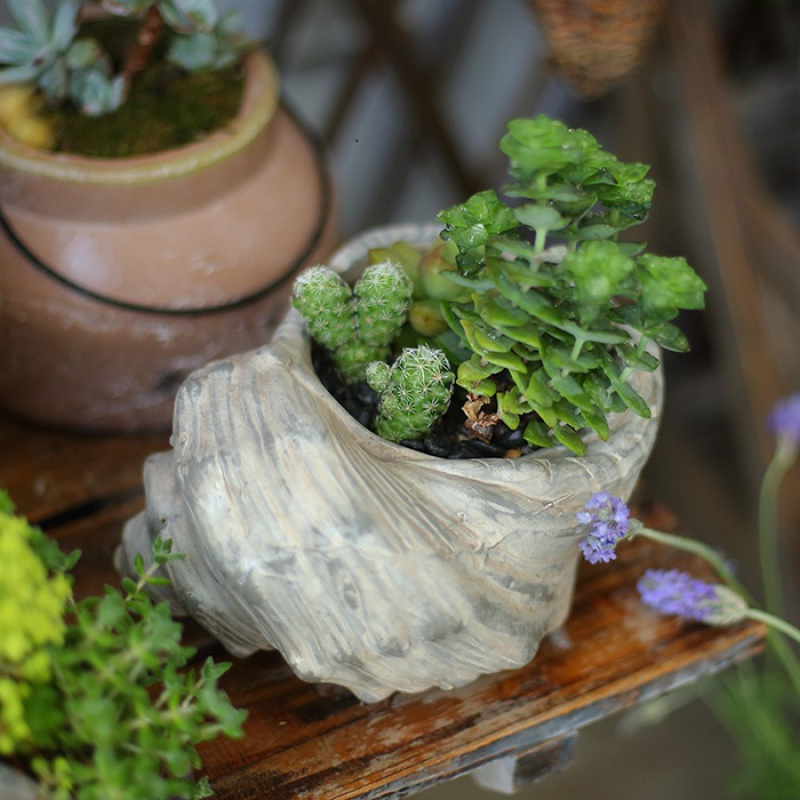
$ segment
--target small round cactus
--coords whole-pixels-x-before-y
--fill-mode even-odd
[[[441,350],[423,345],[417,348],[406,348],[391,367],[382,362],[374,362],[367,367],[366,374],[368,384],[381,395],[374,427],[377,434],[383,438],[395,442],[418,439],[424,437],[447,409],[453,389],[454,375],[450,370],[449,362]]]
[[[348,382],[364,381],[366,366],[371,362],[389,358],[391,344],[397,337],[406,319],[411,302],[412,283],[401,267],[391,261],[369,266],[352,291],[333,270],[323,266],[312,267],[301,274],[295,282],[293,304],[304,318],[314,339],[330,351],[341,376]]]

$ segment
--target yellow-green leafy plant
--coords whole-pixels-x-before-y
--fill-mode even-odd
[[[108,586],[102,596],[73,599],[70,572],[79,554],[65,555],[43,532],[15,514],[7,495],[0,491],[0,761],[36,780],[42,800],[166,800],[170,798],[198,798],[212,795],[207,779],[195,780],[192,771],[202,765],[195,745],[220,734],[241,737],[244,713],[233,708],[217,682],[230,665],[207,660],[197,671],[188,664],[195,651],[181,644],[182,626],[171,618],[167,603],[154,604],[144,587],[165,583],[156,573],[159,566],[182,556],[171,551],[171,542],[155,541],[153,568],[146,571],[143,558],[137,558],[138,580],[124,579],[121,590]]]

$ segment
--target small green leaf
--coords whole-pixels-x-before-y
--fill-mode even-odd
[[[553,442],[549,434],[549,428],[544,424],[536,420],[529,420],[523,433],[523,435],[527,443],[535,447],[540,447],[547,448],[552,446]]]
[[[143,556],[139,553],[137,553],[134,558],[134,563],[135,569],[137,573],[140,577],[144,577],[146,573],[146,567]]]
[[[607,224],[592,224],[584,226],[578,228],[580,238],[584,240],[600,240],[613,238],[619,230],[615,227]]]
[[[514,209],[514,214],[516,218],[520,223],[529,227],[534,230],[543,230],[548,231],[559,230],[567,226],[569,221],[553,208],[549,206],[544,206],[533,204],[527,204]]]
[[[630,384],[622,380],[617,366],[609,356],[608,360],[603,362],[602,367],[617,395],[621,398],[625,405],[638,415],[644,418],[651,418],[651,413],[649,407],[646,402],[633,388]]]
[[[552,429],[554,437],[562,444],[572,451],[576,455],[581,456],[585,456],[585,444],[577,432],[566,426],[562,425],[557,425]]]

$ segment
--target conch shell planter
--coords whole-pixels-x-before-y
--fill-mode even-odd
[[[662,372],[635,374],[636,388],[654,411],[649,421],[627,412],[612,417],[609,443],[587,435],[584,458],[557,447],[514,459],[445,460],[384,441],[355,421],[326,391],[312,367],[309,335],[300,316],[291,310],[269,346],[210,364],[192,375],[180,389],[175,409],[172,451],[151,456],[145,466],[147,509],[126,524],[117,566],[129,573],[136,553],[149,553],[154,536],[170,537],[187,558],[167,565],[172,585],[166,592],[175,609],[192,615],[238,657],[277,647],[301,679],[344,685],[364,701],[377,701],[396,691],[415,692],[435,686],[452,689],[481,675],[519,667],[531,661],[543,636],[564,623],[570,611],[581,535],[575,516],[594,493],[602,489],[627,499],[654,443],[661,405]],[[406,228],[391,228],[365,236],[333,256],[333,267],[357,266],[369,247],[415,236]],[[417,240],[430,241],[430,229],[424,228]]]

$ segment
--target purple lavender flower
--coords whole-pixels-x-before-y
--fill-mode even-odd
[[[591,530],[582,541],[580,545],[586,560],[593,564],[600,562],[606,563],[616,558],[615,549],[617,542],[628,534],[630,513],[628,507],[620,498],[612,496],[605,492],[598,492],[585,505],[586,510],[577,514],[577,519],[581,524],[591,526]]]
[[[644,603],[663,614],[677,615],[685,619],[713,625],[727,625],[745,618],[748,608],[746,602],[736,593],[724,586],[709,584],[691,577],[688,573],[677,570],[648,569],[638,583],[637,587]]]
[[[768,427],[776,436],[787,440],[796,446],[800,446],[800,393],[796,393],[775,404],[767,420]]]

